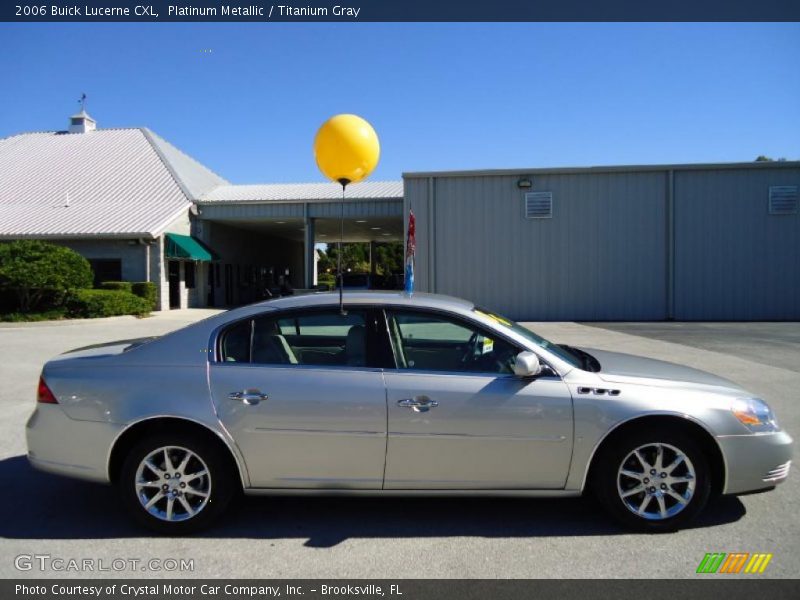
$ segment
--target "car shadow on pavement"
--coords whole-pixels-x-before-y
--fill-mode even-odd
[[[453,497],[449,498],[417,497],[406,498],[280,496],[276,497],[244,497],[237,500],[222,520],[211,529],[195,535],[206,538],[307,539],[305,546],[321,548],[332,547],[350,538],[462,537],[547,537],[612,535],[629,533],[610,520],[593,500],[587,498],[549,499]],[[140,537],[152,535],[133,524],[124,512],[112,487],[63,478],[34,470],[23,455],[0,460],[0,478],[5,488],[0,496],[0,513],[10,517],[0,521],[0,537],[11,539],[86,539]],[[700,528],[738,521],[746,514],[745,506],[738,498],[724,497],[704,512],[692,527]]]

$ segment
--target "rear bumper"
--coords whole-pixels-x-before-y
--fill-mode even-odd
[[[773,433],[729,436],[720,436],[717,440],[723,452],[727,474],[724,494],[741,494],[772,487],[782,482],[788,477],[793,449],[793,440],[785,431]]]
[[[111,446],[123,427],[111,423],[75,420],[68,417],[59,405],[51,404],[38,404],[26,425],[26,436],[29,462],[36,468],[43,471],[96,482],[108,482],[107,460]]]

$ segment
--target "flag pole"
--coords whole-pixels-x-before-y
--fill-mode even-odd
[[[405,268],[404,291],[409,297],[413,295],[414,285],[414,274],[415,252],[416,241],[415,240],[415,218],[411,205],[409,205],[408,228],[407,233],[405,259]]]

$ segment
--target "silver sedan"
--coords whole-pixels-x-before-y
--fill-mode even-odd
[[[793,442],[765,403],[731,382],[688,367],[616,353],[556,345],[504,317],[455,298],[423,294],[347,292],[342,311],[336,294],[319,294],[278,299],[229,311],[160,338],[119,342],[75,350],[49,361],[43,369],[35,411],[26,425],[30,463],[46,471],[116,485],[132,516],[145,526],[168,533],[187,533],[208,525],[222,513],[238,490],[250,494],[492,495],[568,498],[592,491],[612,515],[631,528],[672,531],[693,519],[715,494],[741,494],[772,489],[788,476]]]

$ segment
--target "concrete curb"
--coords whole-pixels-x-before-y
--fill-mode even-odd
[[[101,318],[79,319],[65,319],[27,322],[0,322],[0,330],[7,329],[26,329],[40,327],[54,327],[67,326],[84,323],[117,323],[129,321],[137,321],[150,319],[159,321],[176,320],[191,322],[203,319],[223,311],[223,309],[213,309],[200,308],[196,309],[186,309],[167,311],[155,311],[145,317],[139,317],[131,315],[125,315]]]

